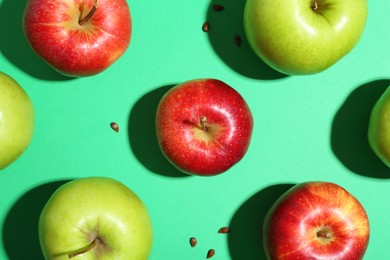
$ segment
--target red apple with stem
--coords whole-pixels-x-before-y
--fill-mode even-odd
[[[48,63],[61,73],[70,76],[88,76],[98,74],[107,68],[117,60],[127,49],[130,42],[132,27],[129,6],[125,0],[28,0],[24,14],[24,33],[29,43],[35,52]]]
[[[253,126],[253,118],[250,110],[246,102],[238,92],[224,82],[214,79],[196,79],[179,84],[168,91],[162,98],[158,106],[156,116],[156,123],[157,139],[162,151],[169,161],[179,169],[186,173],[207,176],[219,174],[226,171],[243,158],[250,144]]]
[[[263,229],[264,248],[269,259],[282,259],[286,260],[293,259],[326,259],[331,260],[352,259],[357,260],[363,258],[368,245],[370,231],[368,217],[363,207],[359,201],[345,189],[336,184],[328,182],[318,182],[312,181],[299,184],[294,186],[279,198],[270,209],[265,219]]]

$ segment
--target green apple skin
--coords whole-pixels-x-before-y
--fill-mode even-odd
[[[278,71],[288,75],[306,75],[318,73],[330,67],[353,49],[358,42],[364,30],[368,13],[367,0],[251,0],[247,0],[244,11],[244,27],[246,36],[251,47],[260,58],[271,67]]]
[[[5,168],[19,158],[28,147],[32,139],[34,130],[34,111],[32,101],[22,87],[10,76],[0,71],[0,170]]]
[[[390,168],[390,87],[388,87],[384,93],[380,97],[375,104],[371,112],[368,127],[368,141],[371,148],[378,157]]]
[[[39,237],[42,250],[45,259],[53,259],[57,260],[73,258],[79,260],[103,260],[107,259],[126,260],[132,259],[137,260],[147,260],[153,244],[152,223],[145,206],[138,196],[126,186],[116,180],[105,177],[85,177],[68,182],[57,189],[50,198],[41,213],[39,221]],[[97,237],[100,241],[94,247],[84,252],[79,251],[91,244]],[[74,257],[69,257],[75,253]]]

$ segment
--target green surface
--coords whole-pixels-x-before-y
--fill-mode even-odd
[[[244,37],[242,25],[242,11],[244,1],[220,0],[226,10],[216,13],[210,10],[214,1],[205,0],[193,1],[172,0],[168,1],[129,1],[133,19],[133,32],[131,44],[125,55],[106,71],[94,77],[71,79],[64,78],[39,59],[26,44],[21,28],[22,14],[26,0],[0,0],[0,70],[12,76],[22,85],[33,101],[36,115],[36,126],[33,140],[29,148],[17,162],[0,172],[0,259],[41,259],[36,226],[41,208],[53,191],[66,180],[89,176],[110,176],[124,183],[138,194],[146,204],[153,222],[155,240],[150,259],[205,259],[208,249],[213,248],[217,252],[212,259],[265,259],[260,238],[260,227],[265,213],[275,199],[293,184],[305,181],[317,180],[332,181],[344,187],[359,199],[367,211],[371,226],[371,237],[365,260],[390,259],[390,253],[388,249],[390,184],[390,172],[373,154],[367,144],[366,134],[369,113],[374,102],[390,83],[390,21],[388,17],[390,2],[385,0],[369,1],[369,14],[364,34],[356,48],[334,66],[322,73],[310,76],[285,77],[268,68],[252,54]],[[153,127],[154,113],[159,99],[169,87],[187,80],[206,77],[219,78],[234,87],[247,101],[254,115],[255,125],[251,145],[244,159],[226,173],[213,177],[200,177],[183,175],[168,164],[157,148]],[[221,226],[229,226],[232,231],[228,235],[216,234]],[[204,33],[201,29],[204,20],[210,20],[210,32]],[[109,127],[112,120],[118,123],[120,130],[117,134]],[[243,38],[241,48],[235,45],[234,38],[237,34]],[[190,247],[189,238],[193,236],[199,240],[195,248]]]

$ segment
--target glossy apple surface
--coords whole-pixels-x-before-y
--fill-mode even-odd
[[[241,95],[235,90],[224,82],[214,79],[196,79],[179,84],[168,91],[162,98],[158,106],[156,114],[156,124],[157,138],[162,151],[171,163],[184,172],[203,176],[219,174],[226,171],[243,158],[250,144],[253,126],[253,119],[250,109]]]
[[[292,75],[304,75],[318,73],[330,67],[353,49],[358,42],[364,30],[367,16],[367,0],[293,0],[289,1],[281,0],[247,0],[244,11],[244,26],[246,35],[250,45],[256,54],[271,67],[285,74]]]
[[[336,184],[327,182],[307,182],[296,185],[279,198],[271,208],[268,213],[265,219],[263,232],[264,246],[267,255],[269,259],[282,259],[286,260],[301,259],[355,259],[353,260],[363,259],[368,244],[370,232],[368,218],[365,210],[358,200],[342,187]]]
[[[371,112],[368,128],[368,141],[370,146],[376,155],[390,168],[390,119],[389,121],[390,113],[390,87],[388,87],[375,104]]]
[[[147,260],[152,246],[152,225],[149,215],[145,206],[138,196],[125,185],[113,179],[104,177],[86,177],[71,181],[58,188],[50,198],[42,211],[39,222],[39,237],[41,246],[45,259],[97,259],[132,259]]]
[[[0,170],[6,167],[19,158],[28,147],[32,139],[34,130],[34,112],[33,105],[29,97],[22,87],[11,77],[4,73],[0,72]]]
[[[126,51],[130,42],[132,27],[129,7],[126,0],[94,0],[72,0],[28,0],[25,10],[24,17],[24,31],[27,39],[34,51],[42,58],[60,72],[66,75],[73,76],[88,76],[97,74],[108,68],[112,64]]]

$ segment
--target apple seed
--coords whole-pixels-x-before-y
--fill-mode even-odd
[[[219,4],[215,4],[212,6],[213,10],[218,12],[224,10],[224,6],[223,6]]]
[[[219,233],[223,234],[231,232],[229,231],[231,230],[227,227],[223,227],[219,229],[218,232]]]
[[[191,247],[195,247],[197,243],[197,239],[195,237],[191,237],[189,241],[190,241],[190,243]]]
[[[237,46],[240,47],[241,45],[241,37],[237,35],[236,35],[234,39]]]
[[[110,126],[115,132],[119,132],[119,127],[117,123],[113,122],[112,123],[111,121]]]
[[[208,32],[209,30],[209,22],[207,21],[205,21],[202,27],[203,32]]]
[[[207,258],[208,259],[214,256],[215,254],[215,250],[214,249],[209,249],[211,250],[208,250],[206,259]]]

